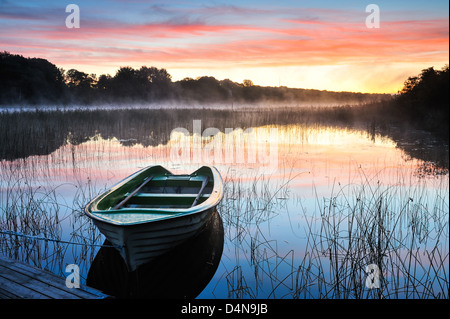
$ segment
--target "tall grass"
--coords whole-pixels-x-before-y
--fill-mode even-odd
[[[17,167],[11,167],[2,161],[0,172],[0,231],[0,254],[23,261],[40,268],[49,270],[65,277],[65,267],[69,262],[78,264],[83,274],[87,272],[89,266],[103,240],[99,232],[89,219],[82,215],[83,205],[95,194],[89,183],[71,184],[67,183],[56,186],[46,183],[42,183]],[[73,201],[68,202],[66,198],[59,193],[63,185],[73,190]]]
[[[246,179],[227,173],[225,196],[219,210],[223,218],[228,245],[223,258],[234,258],[233,267],[225,270],[221,276],[226,282],[229,298],[286,298],[333,299],[447,299],[449,295],[449,252],[448,185],[440,185],[437,190],[427,190],[426,180],[416,184],[400,183],[393,186],[373,181],[362,172],[362,183],[344,185],[336,184],[330,196],[322,197],[316,195],[315,209],[304,208],[299,200],[297,206],[304,222],[304,239],[287,250],[281,239],[270,235],[270,225],[278,215],[287,213],[290,196],[289,179],[272,186],[265,178]],[[376,274],[372,272],[374,268],[379,269],[377,285],[371,280]]]
[[[321,217],[309,217],[307,225],[307,247],[305,255],[297,270],[297,283],[294,298],[330,298],[334,299],[365,298],[390,299],[394,298],[447,299],[449,295],[449,236],[448,203],[443,194],[449,190],[445,187],[430,199],[419,186],[400,189],[379,184],[372,185],[366,184],[354,186],[349,196],[347,187],[339,187],[335,194],[317,203]],[[372,286],[366,281],[373,276],[366,272],[369,265],[375,265],[379,271],[379,287]],[[399,190],[411,196],[399,196]]]
[[[226,175],[225,181],[224,198],[218,208],[223,220],[228,249],[231,255],[224,252],[225,258],[230,258],[234,260],[232,269],[225,269],[223,276],[226,280],[229,298],[259,298],[263,295],[277,297],[278,287],[286,286],[285,272],[288,268],[288,274],[294,272],[293,259],[294,255],[292,249],[282,255],[278,246],[278,240],[270,238],[266,228],[269,223],[285,210],[287,201],[290,195],[289,184],[296,176],[292,174],[288,175],[287,179],[274,183],[269,176],[240,175],[231,169],[223,175]],[[289,288],[291,289],[293,282],[291,277]]]
[[[336,185],[330,197],[316,197],[316,211],[302,211],[305,222],[305,234],[304,247],[294,246],[290,249],[281,248],[280,238],[271,238],[270,233],[270,224],[279,214],[286,213],[286,206],[291,198],[289,182],[297,176],[291,176],[273,185],[269,176],[240,176],[234,171],[228,171],[225,180],[225,197],[219,208],[224,224],[227,238],[224,258],[233,258],[234,262],[224,264],[225,269],[221,276],[226,283],[229,298],[311,298],[344,299],[383,298],[448,299],[449,283],[449,231],[447,186],[443,185],[437,193],[427,193],[424,185],[387,186],[380,183],[370,183],[368,177],[363,178],[367,182],[356,185]],[[2,172],[2,186],[6,191],[1,198],[0,229],[13,231],[27,235],[67,240],[85,245],[76,246],[52,241],[45,241],[10,235],[0,234],[1,253],[62,274],[68,259],[88,269],[96,253],[96,248],[90,245],[102,243],[102,238],[90,221],[82,216],[81,207],[96,194],[89,181],[82,185],[72,185],[77,189],[73,202],[67,203],[58,196],[58,189],[33,184],[33,180]],[[371,289],[367,287],[367,265],[376,265],[380,271],[380,287]],[[62,238],[64,223],[71,228],[69,238]],[[304,251],[303,257],[299,258],[299,251]]]

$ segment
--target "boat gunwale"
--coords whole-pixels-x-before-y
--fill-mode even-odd
[[[85,206],[84,211],[87,216],[99,222],[120,226],[130,226],[149,223],[156,223],[166,221],[169,219],[178,218],[202,212],[210,209],[218,205],[218,204],[223,197],[223,181],[217,169],[213,166],[202,166],[190,174],[184,174],[176,175],[159,165],[149,166],[141,169],[120,181],[103,193],[97,196],[93,199]],[[174,177],[181,176],[192,176],[194,173],[203,168],[208,168],[211,172],[213,176],[213,187],[209,196],[206,200],[195,206],[187,208],[126,208],[124,213],[124,209],[96,210],[97,204],[105,198],[115,190],[129,182],[145,171],[155,167],[159,167],[165,170]],[[146,220],[142,220],[134,222],[122,222],[100,217],[103,214],[131,214],[134,212],[142,214],[148,213],[151,214],[158,214],[165,215],[160,218]]]

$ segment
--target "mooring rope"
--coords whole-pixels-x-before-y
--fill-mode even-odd
[[[17,232],[0,230],[0,233],[12,236],[16,236],[23,237],[30,239],[39,240],[49,241],[67,244],[78,245],[96,247],[109,247],[122,249],[122,246],[116,245],[94,244],[90,244],[73,242],[50,238],[28,235]]]

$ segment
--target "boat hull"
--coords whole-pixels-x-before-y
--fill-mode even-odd
[[[165,221],[147,223],[125,226],[125,227],[96,220],[93,221],[100,231],[118,250],[125,262],[129,271],[134,271],[141,265],[150,262],[155,258],[168,252],[178,245],[200,232],[203,227],[209,219],[215,207],[198,213],[179,217]]]

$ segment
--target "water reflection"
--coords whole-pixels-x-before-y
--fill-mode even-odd
[[[172,251],[148,263],[141,266],[133,272],[128,272],[125,264],[122,258],[115,248],[109,247],[102,247],[98,252],[92,264],[87,277],[87,285],[99,289],[105,293],[120,298],[177,298],[195,298],[210,281],[217,269],[222,255],[224,240],[224,232],[221,218],[218,213],[214,212],[205,227],[197,236],[178,246]]]
[[[0,220],[0,229],[17,231],[25,234],[50,237],[85,244],[80,246],[41,242],[0,235],[0,251],[63,275],[65,264],[76,263],[81,265],[82,277],[92,279],[93,274],[107,292],[121,297],[152,296],[152,286],[160,287],[158,297],[240,298],[316,298],[342,297],[340,283],[348,283],[346,296],[366,297],[364,286],[366,264],[375,261],[389,270],[390,282],[397,282],[384,297],[421,296],[448,296],[448,145],[422,132],[390,128],[384,131],[368,130],[361,126],[310,121],[307,117],[277,112],[181,111],[122,110],[63,113],[27,114],[18,118],[30,129],[24,130],[12,119],[1,129],[7,132],[0,148]],[[180,142],[193,146],[199,136],[194,134],[171,136],[171,131],[179,126],[193,133],[195,120],[201,120],[202,129],[216,127],[224,150],[231,135],[234,140],[234,152],[230,162],[210,163],[217,166],[225,182],[225,195],[219,208],[223,224],[222,250],[215,249],[214,257],[224,254],[218,266],[211,261],[212,252],[186,249],[201,245],[192,243],[171,257],[160,261],[137,275],[125,274],[119,260],[102,247],[93,263],[98,247],[105,239],[80,212],[88,201],[140,167],[161,164],[175,173],[195,170],[201,163],[193,161],[182,165],[171,160],[171,145]],[[248,163],[249,147],[260,147],[245,136],[253,127],[261,143],[272,142],[268,129],[277,128],[277,169],[266,175],[259,162]],[[205,284],[179,290],[180,283],[187,287],[194,276]],[[211,145],[213,137],[201,138],[200,147]],[[167,276],[148,276],[155,272],[168,269]],[[238,150],[245,155],[243,164],[236,160]],[[199,274],[195,269],[204,269],[205,264],[212,267]],[[392,279],[405,278],[406,282]],[[226,128],[234,129],[226,134]]]
[[[305,143],[312,135],[308,133],[311,128],[332,128],[349,132],[363,132],[369,140],[376,143],[380,140],[389,139],[409,156],[420,159],[433,164],[434,166],[448,170],[449,160],[448,149],[448,141],[423,131],[392,126],[377,129],[368,123],[351,121],[350,122],[340,121],[330,116],[326,118],[315,118],[314,111],[296,110],[254,110],[235,112],[224,110],[202,110],[183,109],[171,110],[122,109],[120,110],[81,110],[44,112],[0,113],[0,136],[2,136],[0,152],[0,159],[12,160],[37,155],[49,155],[65,145],[77,146],[100,138],[104,140],[115,140],[122,146],[130,147],[139,145],[145,148],[169,144],[172,130],[176,128],[183,128],[190,132],[195,132],[195,121],[201,121],[201,133],[206,128],[216,128],[223,133],[229,128],[247,130],[245,129],[267,126],[295,126],[300,134],[294,144]]]

